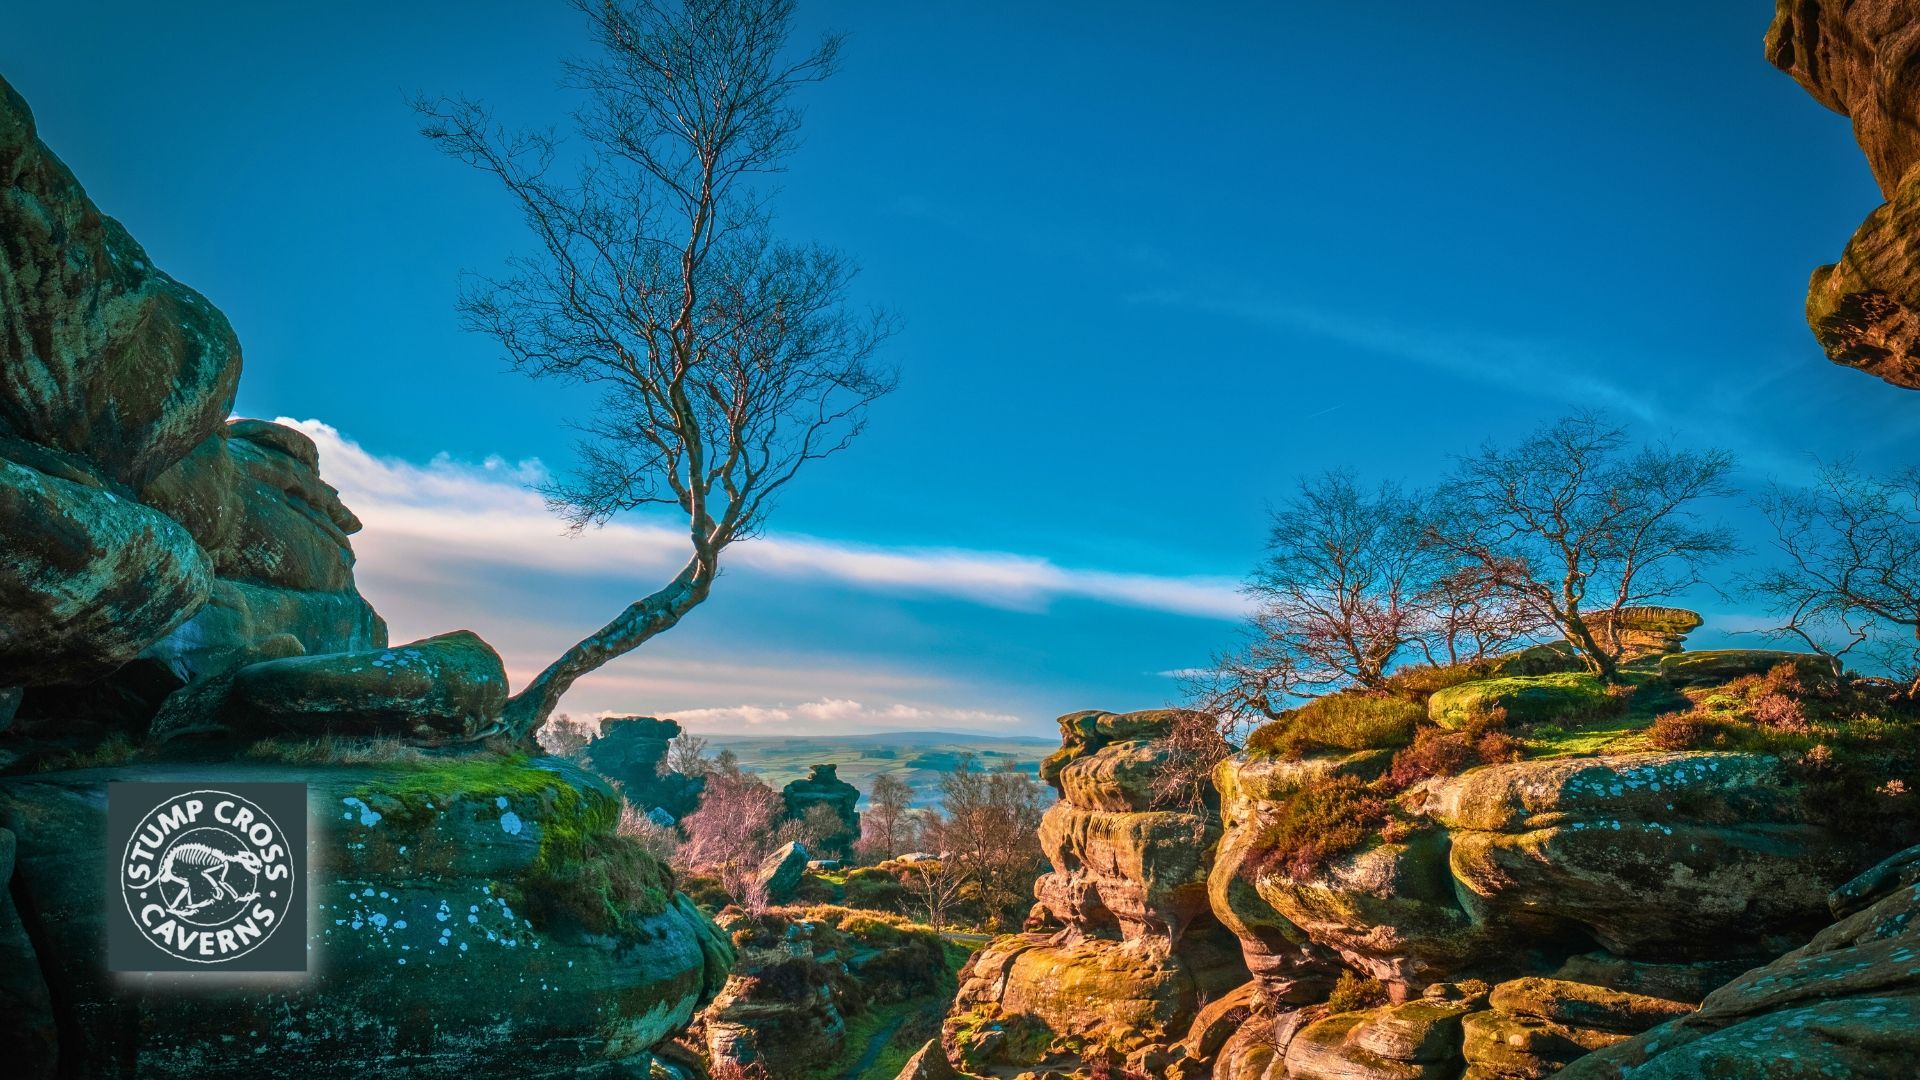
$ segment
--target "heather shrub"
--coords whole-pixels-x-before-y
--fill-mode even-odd
[[[1389,998],[1385,984],[1378,979],[1368,978],[1351,971],[1344,971],[1336,982],[1327,1000],[1328,1009],[1334,1013],[1351,1012],[1386,1004]]]

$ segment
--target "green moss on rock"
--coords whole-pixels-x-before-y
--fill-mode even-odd
[[[1428,714],[1432,722],[1451,729],[1461,729],[1500,710],[1509,724],[1550,723],[1579,723],[1613,715],[1625,709],[1625,698],[1612,693],[1596,676],[1585,673],[1558,673],[1543,675],[1489,679],[1462,684],[1436,692],[1428,701]]]

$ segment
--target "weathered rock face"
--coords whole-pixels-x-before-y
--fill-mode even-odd
[[[628,801],[642,810],[662,809],[676,821],[696,809],[705,779],[662,770],[672,741],[683,733],[679,722],[648,717],[605,717],[599,721],[597,733],[581,751],[583,759],[599,774],[617,782]]]
[[[1156,809],[1150,779],[1167,758],[1156,740],[1170,730],[1175,714],[1164,712],[1117,714],[1090,712],[1062,717],[1063,748],[1042,765],[1042,776],[1064,796],[1043,817],[1039,837],[1052,869],[1037,882],[1032,932],[995,939],[975,955],[967,967],[942,1039],[950,1063],[972,1072],[1037,1065],[1066,1053],[1113,1055],[1154,1076],[1164,1073],[1204,1001],[1224,996],[1249,978],[1230,937],[1209,912],[1205,893],[1210,853],[1220,830],[1213,811]]]
[[[11,86],[0,80],[0,180],[7,192],[0,205],[0,361],[9,377],[0,381],[0,437],[27,442],[89,463],[103,482],[135,490],[184,456],[223,422],[231,408],[240,373],[239,345],[226,319],[201,296],[160,272],[119,224],[99,212],[70,172],[37,137],[30,110]]]
[[[26,935],[9,930],[10,907],[0,907],[0,953],[28,962],[1,964],[0,1044],[9,1047],[12,1075],[53,1075],[46,1034],[57,1031],[62,1075],[250,1076],[268,1051],[276,1072],[336,1071],[458,1077],[481,1075],[646,1075],[652,1047],[676,1034],[721,986],[733,961],[732,946],[674,887],[669,872],[616,837],[617,796],[586,774],[558,761],[483,757],[394,766],[146,765],[0,779],[0,824],[19,840],[9,891]],[[159,976],[146,982],[109,977],[102,962],[108,903],[101,874],[74,870],[105,865],[105,784],[111,780],[297,780],[307,782],[315,829],[308,868],[312,899],[309,976],[182,992]]]
[[[838,831],[820,838],[823,851],[837,855],[845,855],[860,836],[859,816],[856,809],[860,796],[858,788],[838,778],[836,764],[816,764],[811,766],[808,776],[788,783],[781,791],[786,814],[789,819],[800,820],[815,806],[826,806],[840,823]]]
[[[1838,920],[1801,948],[1737,978],[1708,996],[1699,1011],[1579,1061],[1562,1074],[1575,1080],[1632,1076],[1663,1080],[1710,1076],[1910,1076],[1920,1047],[1920,964],[1920,847],[1896,855],[1835,892],[1831,901]]]
[[[262,421],[228,421],[241,368],[238,344],[224,317],[206,300],[159,271],[119,225],[99,212],[69,172],[37,137],[25,102],[0,80],[0,373],[0,534],[8,537],[0,566],[0,686],[28,688],[95,683],[140,656],[152,659],[178,683],[225,667],[271,638],[291,633],[308,654],[384,646],[386,628],[354,589],[347,535],[360,526],[319,477],[316,449],[300,432]]]
[[[1319,773],[1308,762],[1230,761],[1220,773],[1227,824],[1212,874],[1213,905],[1241,935],[1252,969],[1283,995],[1299,960],[1290,949],[1298,939],[1337,953],[1348,965],[1407,991],[1461,976],[1515,974],[1520,953],[1564,956],[1599,945],[1616,957],[1660,963],[1767,956],[1818,926],[1826,892],[1872,856],[1850,839],[1812,822],[1798,785],[1777,757],[1731,753],[1652,753],[1613,757],[1541,760],[1483,767],[1414,791],[1405,799],[1427,823],[1397,841],[1372,843],[1304,879],[1263,859],[1266,825],[1287,794]]]
[[[1679,652],[1687,635],[1704,624],[1702,616],[1688,609],[1657,606],[1631,606],[1615,612],[1603,612],[1588,617],[1589,627],[1604,646],[1617,649],[1620,660],[1628,662]]]
[[[1908,388],[1920,387],[1920,256],[1913,239],[1920,234],[1920,181],[1913,169],[1920,160],[1920,37],[1914,30],[1920,14],[1908,0],[1780,0],[1766,39],[1766,58],[1793,77],[1822,104],[1851,118],[1857,138],[1887,202],[1867,216],[1835,264],[1814,270],[1807,300],[1808,322],[1831,359]]]

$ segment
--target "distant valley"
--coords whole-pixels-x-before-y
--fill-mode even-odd
[[[891,773],[914,788],[916,806],[938,803],[940,780],[970,753],[982,767],[999,767],[1010,761],[1027,772],[1037,771],[1039,761],[1059,747],[1058,739],[947,732],[889,732],[832,736],[792,736],[696,733],[709,740],[711,753],[730,749],[744,765],[776,788],[806,775],[811,764],[830,763],[837,764],[839,777],[868,792],[876,775]]]

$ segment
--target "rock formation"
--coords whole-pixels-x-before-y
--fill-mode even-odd
[[[696,809],[705,779],[664,770],[670,743],[684,731],[677,721],[645,717],[603,717],[599,722],[596,735],[588,741],[580,756],[593,770],[617,784],[629,803],[643,810],[661,809],[676,821]]]
[[[1035,884],[1037,902],[1026,933],[996,938],[970,960],[941,1040],[950,1063],[970,1072],[997,1075],[1106,1057],[1152,1075],[1164,1075],[1202,1004],[1247,981],[1235,943],[1207,908],[1206,879],[1220,821],[1211,808],[1166,809],[1157,805],[1149,781],[1167,753],[1158,740],[1175,722],[1172,712],[1117,714],[1088,711],[1060,718],[1064,748],[1042,764],[1042,777],[1063,796],[1044,816],[1039,837],[1052,869]]]
[[[619,800],[605,785],[562,761],[484,758],[381,766],[304,766],[198,762],[137,765],[0,778],[0,825],[18,843],[9,890],[15,909],[0,908],[0,955],[29,962],[5,965],[0,997],[15,1004],[0,1014],[0,1044],[10,1048],[9,1075],[44,1078],[59,1074],[248,1077],[269,1059],[275,1073],[400,1070],[422,1077],[646,1075],[656,1046],[675,1036],[725,981],[733,947],[674,887],[670,874],[615,834]],[[103,783],[177,779],[210,782],[270,779],[305,782],[316,818],[309,869],[312,904],[309,976],[176,991],[160,978],[148,984],[108,975],[100,960],[110,904],[102,874],[73,869],[106,866]]]
[[[701,1015],[696,1029],[717,1072],[723,1066],[762,1070],[772,1080],[814,1075],[844,1047],[847,1018],[879,1005],[930,995],[939,989],[944,969],[943,948],[937,934],[902,919],[831,906],[779,909],[754,916],[730,906],[717,919],[739,950],[738,960],[722,991]]]
[[[1849,118],[1886,202],[1871,212],[1834,263],[1814,270],[1806,302],[1808,321],[1829,358],[1907,388],[1920,388],[1920,257],[1913,238],[1920,237],[1920,176],[1913,168],[1920,160],[1920,38],[1913,29],[1920,14],[1909,0],[1780,0],[1766,39],[1766,58],[1798,81],[1817,101]]]
[[[0,1037],[9,1076],[235,1077],[320,1071],[421,1076],[690,1076],[659,1055],[724,984],[734,949],[639,842],[619,832],[620,802],[608,786],[566,763],[478,745],[496,723],[508,690],[499,655],[466,630],[389,648],[385,625],[355,589],[350,537],[361,525],[322,479],[313,441],[279,423],[228,419],[242,365],[232,330],[211,303],[160,272],[118,224],[101,214],[37,135],[24,101],[0,81],[0,537],[0,977]],[[105,894],[107,784],[139,780],[304,782],[315,821],[307,854],[309,973],[215,984],[106,974],[105,931],[118,899]]]
[[[1915,1068],[1914,1034],[1920,1025],[1920,911],[1920,847],[1890,858],[1835,892],[1830,900],[1837,921],[1804,945],[1768,965],[1745,973],[1706,997],[1698,1011],[1579,1061],[1562,1074],[1570,1079],[1635,1077],[1663,1080],[1722,1075],[1752,1075],[1759,1062],[1773,1062],[1772,1076],[1909,1076]]]
[[[856,809],[860,796],[858,788],[838,778],[836,764],[815,764],[810,767],[809,776],[789,782],[781,791],[786,817],[797,822],[804,819],[813,807],[822,806],[830,810],[840,825],[836,831],[818,838],[821,851],[843,855],[849,852],[860,835],[859,816]]]

